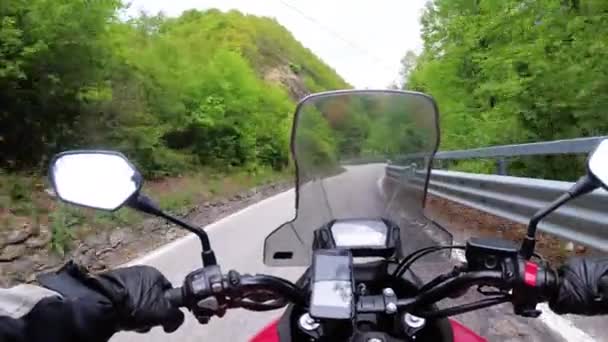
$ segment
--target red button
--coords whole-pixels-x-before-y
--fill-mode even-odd
[[[532,262],[528,261],[527,261],[525,265],[524,278],[524,283],[528,285],[534,287],[536,286],[537,282],[538,265]]]

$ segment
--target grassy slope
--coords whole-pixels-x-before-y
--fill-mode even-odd
[[[75,238],[82,238],[88,234],[104,229],[109,230],[119,227],[135,225],[142,220],[143,216],[135,211],[125,208],[113,213],[78,208],[60,203],[52,198],[45,190],[45,179],[36,176],[1,175],[0,180],[0,234],[5,234],[17,227],[27,226],[37,229],[41,226],[48,226],[54,235],[48,247],[62,254],[70,247],[70,242]],[[238,193],[257,186],[290,179],[290,173],[265,170],[253,176],[242,171],[226,174],[210,171],[148,182],[144,187],[144,191],[157,201],[163,209],[177,214],[198,204],[230,197]]]

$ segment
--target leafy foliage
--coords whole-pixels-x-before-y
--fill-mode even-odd
[[[274,20],[241,14],[236,11],[225,13],[215,10],[186,12],[177,18],[144,15],[127,21],[120,21],[117,14],[122,6],[119,0],[84,1],[80,0],[9,0],[0,4],[0,168],[15,170],[45,167],[51,155],[59,151],[77,147],[118,149],[130,156],[148,176],[157,177],[176,174],[203,166],[255,169],[257,165],[281,169],[287,165],[287,138],[294,99],[283,85],[264,80],[268,72],[282,68],[299,78],[308,88],[304,92],[349,87],[335,72],[293,38],[291,34]]]
[[[530,1],[508,0],[434,0],[428,4],[421,21],[424,50],[413,64],[411,52],[403,61],[407,88],[427,92],[436,98],[442,110],[442,149],[457,149],[504,144],[599,135],[608,133],[608,122],[604,112],[608,102],[608,77],[608,60],[603,57],[608,50],[608,44],[604,38],[608,33],[608,6],[606,2],[590,0],[563,1],[549,0]],[[562,179],[575,177],[580,171],[571,165],[582,165],[572,158],[560,157],[517,161],[513,166],[517,173]]]
[[[82,222],[82,213],[77,209],[62,205],[59,209],[54,211],[50,214],[51,232],[50,248],[62,256],[68,251],[70,242],[74,239],[74,234],[73,227]]]

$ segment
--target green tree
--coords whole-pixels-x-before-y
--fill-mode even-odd
[[[538,1],[498,0],[436,0],[428,3],[421,20],[424,48],[413,70],[408,70],[407,88],[428,92],[436,98],[442,111],[442,149],[455,149],[607,134],[608,124],[602,109],[608,104],[608,80],[605,76],[608,69],[608,61],[602,57],[608,50],[608,44],[604,38],[608,32],[608,3],[590,0],[570,1],[542,0]],[[554,158],[550,159],[518,161],[515,166],[515,172],[555,178],[572,178],[577,172],[569,159]]]
[[[86,1],[8,0],[0,3],[0,102],[2,106],[0,115],[0,167],[17,168],[37,165],[62,146],[78,142],[78,132],[86,93],[100,84],[109,51],[103,37],[107,26],[115,20],[115,12],[121,1],[114,0]]]
[[[288,138],[292,109],[298,96],[314,91],[349,87],[339,76],[274,20],[247,15],[234,11],[224,13],[217,10],[187,11],[177,18],[143,14],[136,18],[120,21],[117,14],[121,7],[120,0],[85,1],[81,0],[7,0],[0,5],[0,167],[21,170],[45,166],[51,154],[74,147],[119,149],[133,159],[147,176],[156,177],[175,174],[203,166],[227,168],[286,167],[288,159]]]

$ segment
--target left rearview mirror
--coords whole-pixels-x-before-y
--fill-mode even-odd
[[[608,188],[608,139],[605,139],[599,144],[594,152],[590,156],[588,162],[588,167],[589,173],[595,177],[601,184],[604,188]]]
[[[140,190],[142,183],[142,177],[135,167],[131,164],[125,156],[120,153],[109,151],[69,151],[57,155],[51,163],[49,174],[54,191],[62,201],[73,204],[102,210],[113,211],[119,208]]]

